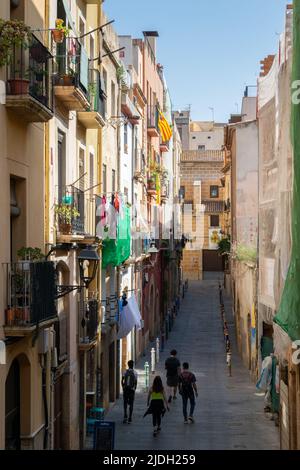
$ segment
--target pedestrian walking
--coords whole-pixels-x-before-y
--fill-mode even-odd
[[[144,416],[144,417],[149,414],[152,414],[153,426],[153,436],[155,437],[161,430],[161,421],[167,409],[169,411],[167,400],[163,385],[162,380],[160,376],[156,376],[153,382],[153,384],[149,391],[147,400],[147,404],[148,408]]]
[[[122,377],[123,398],[124,406],[124,417],[123,424],[130,424],[132,421],[133,408],[135,396],[135,392],[137,387],[137,383],[138,377],[137,373],[134,369],[134,363],[131,359],[128,363],[128,369],[124,373]],[[128,405],[129,407],[129,417],[128,419],[127,410]]]
[[[186,361],[182,366],[183,370],[179,377],[179,392],[182,397],[183,408],[184,422],[186,424],[190,423],[194,423],[194,419],[193,417],[195,406],[195,396],[198,397],[198,394],[195,375],[189,371],[189,365]],[[190,401],[190,410],[189,417],[187,411],[188,405],[188,401]]]
[[[176,356],[177,356],[177,352],[175,349],[170,352],[170,356],[165,362],[165,368],[167,372],[166,374],[167,380],[167,385],[169,388],[169,396],[168,403],[171,403],[172,399],[172,395],[173,395],[173,399],[174,401],[177,397],[176,396],[178,384],[178,380],[180,372],[181,372],[180,367],[180,362]]]

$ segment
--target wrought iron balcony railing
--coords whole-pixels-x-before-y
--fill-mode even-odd
[[[22,44],[19,46],[13,46],[11,61],[7,68],[7,96],[30,96],[46,107],[51,111],[53,110],[53,103],[52,82],[51,78],[52,74],[53,57],[47,48],[35,36],[31,34],[29,46]]]
[[[105,93],[102,88],[101,83],[101,79],[99,70],[94,69],[89,69],[89,91],[90,111],[97,112],[105,119],[105,107],[106,97]]]
[[[57,52],[54,59],[54,64],[55,68],[53,78],[54,85],[67,87],[69,86],[73,86],[80,89],[87,98],[88,95],[89,79],[88,57],[85,50],[77,39],[69,37],[62,43],[57,45]]]
[[[3,265],[5,270],[6,292],[7,306],[6,311],[5,326],[10,327],[30,327],[55,318],[57,317],[56,305],[55,301],[56,295],[56,276],[54,263],[47,261],[38,262],[24,261],[23,262],[9,263]]]
[[[99,303],[97,299],[93,299],[86,301],[81,301],[79,304],[79,320],[78,324],[79,332],[79,345],[87,345],[95,341],[97,337],[98,333],[99,323]]]
[[[158,124],[159,116],[158,107],[156,106],[148,106],[147,113],[147,124],[148,130],[150,129],[154,129],[157,133],[159,136],[159,129]]]

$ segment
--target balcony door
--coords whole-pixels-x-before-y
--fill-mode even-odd
[[[15,359],[12,364],[10,368],[9,372],[7,376],[5,390],[5,450],[21,450],[20,427],[20,367],[19,363],[17,359]]]
[[[57,168],[58,190],[58,202],[61,203],[62,199],[65,194],[66,186],[66,137],[63,132],[59,131],[58,133],[57,150]]]

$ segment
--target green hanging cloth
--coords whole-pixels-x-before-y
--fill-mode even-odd
[[[124,210],[123,218],[120,217],[117,228],[117,235],[116,240],[110,239],[103,241],[102,254],[102,269],[104,269],[108,266],[111,265],[115,267],[119,266],[123,263],[130,257],[131,249],[131,243],[130,220],[130,210],[127,206]]]
[[[293,340],[300,339],[300,131],[300,104],[292,103],[292,127],[291,134],[294,153],[294,158],[293,162],[294,170],[293,195],[292,222],[292,248],[290,265],[282,296],[280,306],[277,314],[274,320],[289,336]],[[293,14],[294,18],[293,35],[293,60],[292,83],[300,79],[300,0],[294,0]]]

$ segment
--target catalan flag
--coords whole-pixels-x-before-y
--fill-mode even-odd
[[[171,127],[165,117],[160,111],[159,113],[159,119],[158,124],[160,132],[162,139],[163,142],[168,142],[171,138],[173,134]]]

